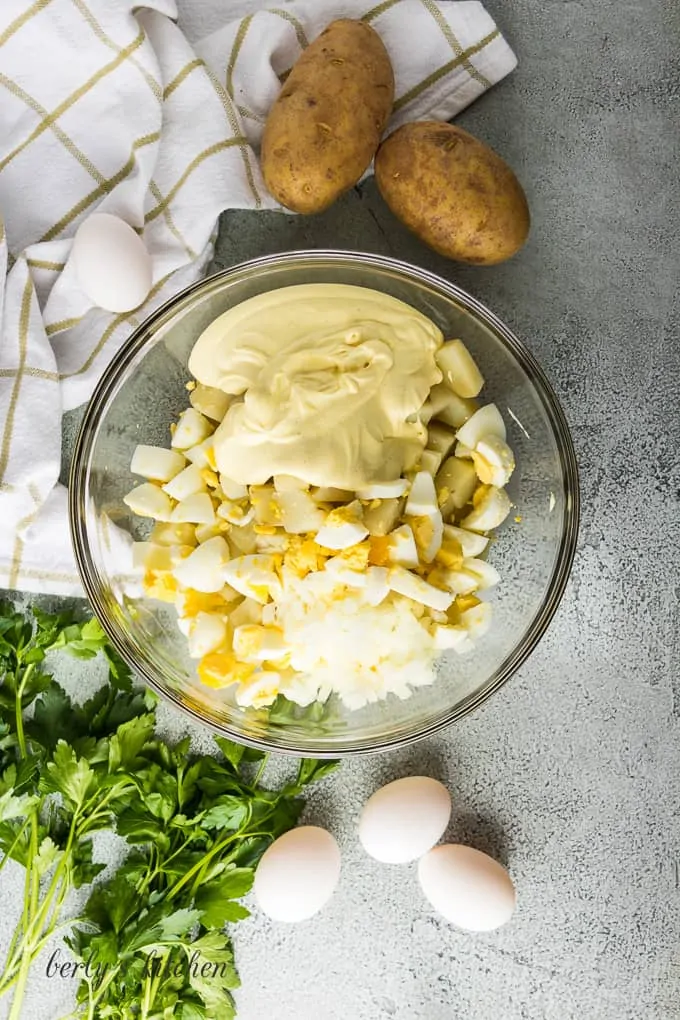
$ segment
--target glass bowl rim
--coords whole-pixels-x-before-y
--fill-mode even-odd
[[[170,297],[135,328],[104,369],[86,406],[75,443],[69,475],[68,500],[70,535],[78,570],[88,599],[114,648],[154,692],[208,729],[248,746],[277,753],[324,758],[347,757],[387,751],[406,746],[437,733],[476,709],[495,693],[516,673],[540,642],[556,612],[568,582],[576,550],[580,519],[580,490],[576,454],[566,417],[550,382],[532,353],[492,311],[463,289],[432,272],[391,257],[357,251],[330,249],[305,249],[266,255],[245,261],[202,278]],[[514,357],[534,387],[548,419],[555,440],[564,486],[564,515],[561,537],[546,594],[526,633],[485,684],[436,719],[410,733],[376,739],[362,738],[343,746],[313,748],[288,745],[244,735],[237,728],[212,722],[182,701],[180,695],[163,687],[154,674],[138,661],[122,634],[110,619],[96,579],[96,568],[90,552],[85,525],[85,488],[94,440],[106,402],[132,360],[153,336],[166,317],[170,319],[183,303],[224,281],[245,278],[263,270],[302,263],[346,263],[390,271],[431,287],[462,305],[492,331]]]

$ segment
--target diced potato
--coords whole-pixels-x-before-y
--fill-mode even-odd
[[[443,384],[437,384],[431,389],[428,397],[418,412],[418,417],[423,424],[427,425],[431,419],[438,416],[439,412],[445,408],[451,397],[451,389],[447,386]]]
[[[457,442],[455,446],[454,453],[456,457],[463,459],[471,459],[474,451],[469,447],[462,443]]]
[[[170,520],[174,523],[190,522],[196,524],[214,524],[216,519],[212,501],[207,493],[197,493],[188,497],[177,504],[171,514]]]
[[[316,503],[343,503],[350,502],[354,497],[353,491],[332,487],[316,487],[311,490],[312,497]]]
[[[176,476],[163,486],[164,491],[174,499],[178,501],[182,500],[196,493],[206,491],[206,485],[202,473],[202,469],[195,464],[191,464],[179,472]]]
[[[460,428],[476,411],[478,407],[477,403],[473,400],[466,400],[449,390],[449,401],[445,407],[435,415],[436,419],[456,429]]]
[[[156,544],[163,545],[188,545],[195,546],[198,540],[195,527],[190,523],[159,523],[154,526],[150,536],[150,541]]]
[[[195,387],[190,394],[190,404],[198,411],[211,420],[221,422],[233,399],[231,395],[226,394],[222,390],[199,383]]]
[[[395,528],[400,517],[403,498],[382,499],[377,506],[370,506],[364,509],[364,523],[370,535],[375,536],[385,536]]]
[[[228,534],[228,541],[234,556],[250,555],[257,551],[257,536],[251,524],[241,527],[236,527],[230,530]]]
[[[474,465],[469,461],[454,457],[447,458],[436,477],[436,488],[441,512],[444,520],[448,520],[456,509],[460,509],[472,499],[477,483],[477,477]]]
[[[437,451],[425,449],[420,457],[419,469],[428,473],[434,477],[442,464],[443,455]]]
[[[254,522],[261,525],[280,525],[282,517],[279,502],[279,495],[272,485],[253,485],[249,487],[250,499],[254,509]]]
[[[187,450],[202,442],[212,434],[214,427],[207,418],[194,408],[190,406],[180,415],[172,437],[171,445],[174,449]]]
[[[197,525],[195,531],[196,538],[199,544],[206,542],[211,539],[217,537],[224,537],[226,526],[222,521],[218,521],[213,524],[205,524]]]
[[[308,490],[310,488],[309,484],[293,476],[285,474],[280,474],[273,477],[274,487],[279,494],[286,491]]]
[[[155,446],[141,444],[135,448],[130,467],[132,473],[157,482],[168,482],[184,468],[186,461],[185,457],[177,451]]]
[[[427,443],[427,448],[434,450],[439,453],[444,457],[448,455],[455,442],[455,435],[453,431],[444,425],[440,424],[436,422],[432,422],[429,426],[427,432],[428,436]]]
[[[441,370],[445,381],[455,393],[464,398],[477,397],[484,384],[484,380],[478,367],[464,344],[458,338],[444,344],[436,353],[435,358],[438,366]]]
[[[132,512],[140,516],[147,517],[162,521],[168,521],[173,511],[173,504],[170,498],[161,488],[149,481],[136,487],[123,498],[123,502],[127,505]]]
[[[320,529],[324,525],[325,515],[308,492],[300,490],[288,490],[278,494],[277,498],[281,516],[280,520],[286,532],[290,534],[302,534]]]

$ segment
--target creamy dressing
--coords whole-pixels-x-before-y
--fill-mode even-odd
[[[282,288],[247,300],[219,316],[200,336],[189,358],[189,369],[199,382],[219,389],[236,398],[213,437],[217,469],[238,484],[262,484],[276,474],[290,474],[311,484],[355,490],[373,482],[393,480],[416,464],[427,441],[427,430],[414,416],[442,375],[434,358],[444,339],[439,329],[431,320],[400,300],[371,289],[339,284],[311,284]]]

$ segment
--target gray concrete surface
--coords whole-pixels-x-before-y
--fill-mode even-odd
[[[256,916],[235,930],[236,953],[244,985],[238,996],[241,1020],[671,1020],[680,1019],[680,647],[679,630],[680,524],[680,254],[680,12],[676,0],[487,0],[489,8],[518,52],[520,69],[461,117],[460,123],[497,147],[516,169],[526,187],[535,220],[530,244],[519,257],[495,269],[460,268],[428,252],[391,218],[370,181],[323,216],[312,219],[240,213],[224,215],[216,262],[219,267],[267,252],[307,246],[357,248],[393,254],[440,272],[485,301],[529,343],[555,384],[572,426],[582,474],[584,506],[580,545],[571,585],[547,637],[513,681],[479,711],[439,737],[396,754],[350,763],[313,795],[307,818],[331,827],[341,842],[345,861],[340,889],[325,912],[304,925],[285,929]],[[520,906],[511,925],[495,935],[465,936],[437,919],[419,896],[412,866],[386,868],[368,861],[356,843],[355,826],[362,801],[378,784],[409,772],[431,773],[451,786],[456,807],[449,835],[505,859],[517,885]],[[41,978],[39,968],[30,989],[26,1020],[53,1020],[68,1009],[70,983]],[[3,875],[0,914],[11,912],[13,895]],[[183,721],[165,712],[168,729],[184,728]]]

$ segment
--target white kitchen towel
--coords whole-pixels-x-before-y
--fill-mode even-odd
[[[304,0],[246,14],[222,2],[225,24],[192,46],[178,26],[176,0],[1,0],[0,17],[0,586],[61,594],[82,594],[70,546],[65,488],[59,484],[62,412],[86,402],[105,366],[136,325],[156,306],[201,275],[210,259],[219,213],[226,208],[277,208],[263,184],[256,155],[263,123],[285,75],[305,47],[336,17],[363,18],[381,35],[395,67],[396,99],[390,130],[407,119],[449,119],[516,67],[514,55],[481,3],[425,0]],[[153,287],[146,303],[133,313],[113,315],[93,306],[78,286],[68,258],[77,226],[95,209],[119,215],[140,232],[153,259]]]

